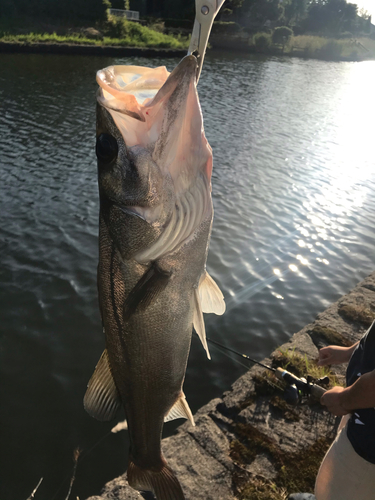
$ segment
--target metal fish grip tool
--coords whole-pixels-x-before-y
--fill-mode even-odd
[[[215,18],[225,0],[196,0],[196,13],[191,40],[188,51],[188,55],[194,54],[197,58],[198,63],[197,76],[197,82],[198,82],[200,75],[207,46],[208,40],[212,27]]]
[[[323,387],[311,382],[310,377],[306,380],[295,375],[280,367],[276,368],[273,368],[253,359],[246,355],[225,346],[211,339],[207,338],[207,340],[211,343],[237,355],[268,370],[272,371],[275,376],[280,380],[286,382],[289,388],[288,395],[291,403],[295,403],[303,397],[311,396],[315,400],[319,401],[321,397],[326,391]],[[317,382],[326,383],[327,380],[321,379]]]

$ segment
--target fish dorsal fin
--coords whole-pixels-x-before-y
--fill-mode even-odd
[[[199,295],[201,306],[202,311],[205,313],[214,313],[218,315],[222,315],[225,311],[226,306],[224,301],[224,297],[221,291],[216,283],[210,275],[206,271],[202,276],[199,286]]]
[[[195,426],[194,418],[188,404],[184,393],[181,393],[180,397],[177,400],[167,415],[164,419],[164,423],[175,419],[183,418],[188,419],[193,426]]]
[[[201,302],[199,297],[199,293],[197,289],[194,289],[194,303],[193,324],[194,328],[200,339],[204,348],[206,351],[208,359],[212,359],[211,358],[208,347],[206,338],[206,334],[204,320],[201,306]]]
[[[127,320],[137,311],[143,311],[154,302],[167,285],[172,274],[163,270],[158,266],[156,262],[153,262],[149,268],[130,292],[124,304],[124,319]]]
[[[109,421],[114,417],[121,405],[121,400],[110,369],[107,351],[106,348],[101,357],[89,382],[84,399],[84,408],[89,414],[91,416],[101,421]]]

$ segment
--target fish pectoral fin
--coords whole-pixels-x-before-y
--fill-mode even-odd
[[[84,399],[84,408],[89,414],[91,416],[101,421],[108,421],[113,419],[118,410],[121,406],[121,400],[111,372],[108,357],[107,350],[105,349],[88,384]]]
[[[127,320],[137,311],[143,311],[151,304],[166,287],[171,276],[171,273],[163,270],[158,266],[157,262],[153,262],[151,266],[134,287],[129,294],[124,304],[124,319]]]
[[[201,305],[202,311],[205,313],[214,313],[218,315],[222,315],[225,311],[226,307],[223,294],[218,286],[211,276],[206,272],[202,276],[199,285],[199,294]]]
[[[195,425],[194,418],[191,411],[186,399],[186,398],[183,392],[180,396],[170,410],[168,414],[164,417],[164,423],[175,419],[184,418],[189,420],[194,427]]]
[[[207,354],[208,359],[211,359],[207,343],[206,336],[205,326],[204,321],[199,294],[198,290],[194,288],[194,305],[193,322],[193,326],[200,339],[205,350]]]

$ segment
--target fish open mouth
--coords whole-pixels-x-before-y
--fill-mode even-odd
[[[100,87],[97,98],[99,103],[109,111],[128,148],[137,145],[153,149],[153,159],[165,174],[169,173],[174,181],[176,193],[189,189],[192,181],[199,172],[204,173],[207,179],[210,180],[212,167],[212,153],[204,134],[202,115],[196,87],[197,60],[193,55],[184,57],[170,75],[164,66],[152,69],[136,66],[111,66],[97,72],[97,81]]]
[[[154,106],[165,95],[183,80],[196,76],[197,66],[197,61],[193,55],[184,57],[171,74],[167,70],[165,66],[161,66],[156,68],[150,68],[138,66],[110,66],[97,72],[96,80],[100,87],[98,96],[98,100],[104,107],[122,112],[142,121],[146,121],[148,113],[146,108]]]

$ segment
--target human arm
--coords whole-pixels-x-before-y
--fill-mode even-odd
[[[321,404],[327,407],[330,412],[337,416],[342,416],[358,409],[371,408],[375,408],[375,370],[373,370],[360,376],[354,384],[346,388],[340,387],[337,386],[326,392],[320,399]]]
[[[349,361],[353,353],[359,342],[359,341],[353,345],[349,347],[333,346],[328,346],[320,349],[319,353],[318,366],[335,365],[345,363]]]

